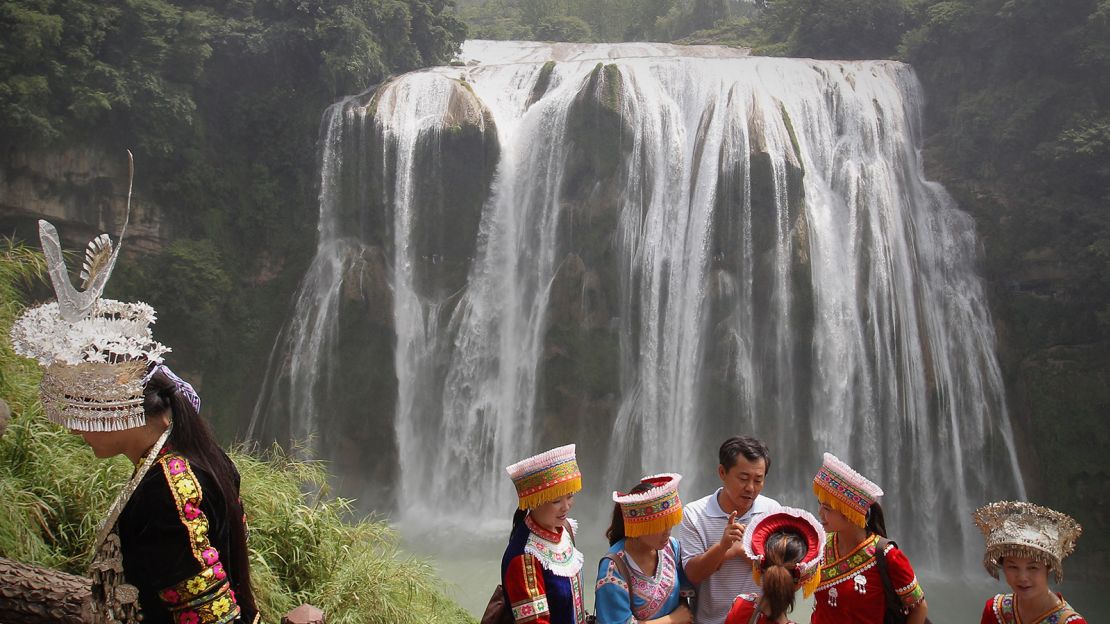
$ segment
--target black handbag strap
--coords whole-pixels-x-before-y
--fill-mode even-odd
[[[897,544],[888,538],[880,537],[877,543],[877,550],[875,556],[877,566],[884,590],[886,601],[886,610],[903,613],[900,601],[898,597],[889,574],[889,571],[885,553],[888,547],[892,545],[897,546]]]
[[[890,545],[897,547],[897,542],[881,536],[877,542],[876,563],[885,592],[887,612],[891,614],[893,621],[905,622],[909,615],[904,611],[901,601],[897,594],[890,577],[885,552]],[[925,624],[931,624],[931,620],[926,617]]]

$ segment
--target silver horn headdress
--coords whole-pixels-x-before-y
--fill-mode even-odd
[[[1039,561],[1053,570],[1057,583],[1063,580],[1062,560],[1074,551],[1076,541],[1082,532],[1081,526],[1070,516],[1045,507],[1026,502],[1002,501],[988,504],[976,510],[973,515],[986,540],[984,566],[994,578],[998,578],[1002,558],[1007,556],[1028,558]]]
[[[80,292],[71,284],[56,229],[46,221],[39,220],[39,234],[57,300],[29,309],[12,325],[11,338],[15,353],[38,360],[44,369],[40,390],[44,409],[50,420],[77,431],[113,431],[142,426],[145,421],[143,409],[143,380],[150,363],[159,363],[169,348],[153,340],[150,326],[155,320],[155,310],[144,302],[128,303],[100,298],[117,261],[130,214],[131,182],[129,178],[127,213],[119,239],[114,248],[107,234],[101,234],[87,245],[81,276],[83,283]],[[129,176],[133,179],[133,166],[129,152]]]

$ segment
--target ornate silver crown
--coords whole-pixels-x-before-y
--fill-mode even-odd
[[[158,363],[169,349],[153,339],[150,327],[155,320],[155,310],[143,302],[127,303],[100,298],[118,258],[130,214],[131,184],[129,179],[127,212],[119,240],[114,248],[107,234],[101,234],[88,244],[81,272],[82,290],[77,290],[70,281],[56,229],[47,221],[39,220],[40,239],[57,300],[29,309],[12,325],[11,338],[15,353],[36,359],[44,368],[40,390],[45,412],[52,421],[78,431],[112,431],[142,426],[146,420],[142,409],[144,376],[149,363]],[[130,174],[133,180],[133,164],[129,153]]]

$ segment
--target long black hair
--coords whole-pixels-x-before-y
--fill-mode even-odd
[[[144,387],[143,409],[149,419],[170,411],[173,428],[167,443],[175,450],[187,456],[189,460],[212,476],[224,502],[230,530],[231,558],[229,569],[234,580],[235,598],[245,616],[258,612],[251,585],[249,562],[244,514],[239,494],[239,475],[233,463],[217,442],[207,421],[201,417],[179,388],[176,382],[159,366]]]
[[[865,530],[870,534],[876,534],[884,538],[888,537],[886,528],[884,514],[881,506],[878,502],[874,502],[869,508],[866,520]]]

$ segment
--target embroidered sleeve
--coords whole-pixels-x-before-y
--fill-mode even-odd
[[[670,541],[670,545],[674,554],[674,558],[678,565],[676,566],[679,586],[680,597],[690,599],[695,598],[695,591],[693,585],[686,576],[683,563],[684,559],[681,543],[675,538],[671,536]]]
[[[238,618],[240,612],[218,552],[209,541],[209,522],[201,507],[204,492],[186,457],[171,452],[160,461],[179,519],[188,534],[190,555],[195,559],[199,567],[199,572],[160,590],[158,594],[176,624],[224,624]]]
[[[599,565],[597,582],[595,588],[595,607],[597,624],[632,624],[636,622],[632,612],[631,597],[627,580],[622,578],[616,565],[609,558],[603,558]]]
[[[924,598],[924,593],[907,558],[898,548],[892,546],[885,553],[888,564],[889,575],[896,592],[900,599],[904,608],[908,611],[916,607]]]
[[[550,624],[550,614],[541,567],[532,555],[524,554],[514,558],[506,569],[504,588],[515,623],[534,622],[541,624]]]

